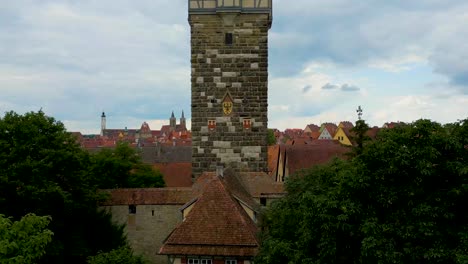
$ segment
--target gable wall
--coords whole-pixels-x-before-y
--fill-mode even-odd
[[[102,208],[112,214],[112,220],[116,223],[126,225],[125,230],[131,248],[138,254],[143,254],[146,259],[153,264],[167,264],[167,256],[157,254],[163,242],[178,223],[182,222],[182,214],[180,211],[181,205],[136,205],[136,214],[129,214],[129,209],[128,205],[117,205],[113,206],[103,206]]]

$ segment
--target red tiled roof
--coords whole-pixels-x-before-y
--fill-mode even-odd
[[[259,243],[256,237],[257,229],[254,222],[250,218],[238,202],[231,194],[223,183],[220,177],[215,176],[210,178],[205,178],[206,185],[198,199],[184,221],[177,226],[169,236],[159,251],[160,254],[171,255],[189,255],[234,256],[253,256],[257,254]]]
[[[192,255],[215,256],[253,256],[257,255],[258,250],[257,246],[246,246],[244,245],[240,246],[210,245],[212,246],[194,245],[183,245],[165,244],[161,249],[160,254],[171,255]]]
[[[310,133],[310,137],[313,139],[317,139],[319,138],[321,133],[318,131],[314,131]]]
[[[278,166],[278,162],[279,156],[280,145],[273,145],[268,147],[268,167],[269,175],[271,175],[269,176],[276,175],[276,171]]]
[[[341,145],[338,141],[332,140],[318,140],[319,144],[312,145],[308,145],[292,146],[285,150],[287,157],[287,161],[288,165],[289,173],[292,174],[299,170],[311,167],[315,165],[327,163],[336,157],[345,158],[345,153],[349,152],[351,148]]]
[[[338,127],[335,124],[331,123],[324,123],[323,125],[326,130],[327,128],[327,130],[331,136],[333,138],[335,135]]]
[[[191,188],[135,188],[133,189],[117,189],[101,190],[101,192],[107,193],[111,196],[106,201],[102,203],[103,206],[118,205],[158,205],[177,204],[182,205],[186,203],[195,197],[195,195]]]
[[[320,127],[314,124],[310,124],[306,126],[306,130],[307,128],[311,129],[309,130],[313,132],[318,132],[320,129]]]
[[[188,162],[184,162],[180,163],[159,163],[153,164],[153,168],[158,169],[162,174],[167,187],[191,187],[193,183],[192,180],[192,164]]]
[[[260,172],[245,172],[243,173],[239,173],[239,177],[246,189],[252,197],[256,198],[261,197],[272,195],[284,195],[285,193],[284,188],[284,184],[273,181],[271,177],[269,177],[266,173]]]
[[[339,126],[345,129],[352,129],[354,126],[352,122],[348,121],[344,121],[340,122]]]
[[[380,130],[381,129],[377,127],[375,126],[371,128],[366,132],[366,135],[370,137],[371,139],[375,139],[377,135]]]

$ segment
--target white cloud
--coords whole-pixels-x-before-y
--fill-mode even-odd
[[[447,122],[468,116],[462,105],[467,103],[468,89],[468,28],[468,3],[462,0],[446,1],[425,0],[403,1],[299,0],[294,2],[274,0],[274,20],[269,39],[269,59],[270,81],[269,85],[270,125],[285,129],[289,125],[303,128],[309,122],[338,121],[355,118],[355,107],[363,105],[370,121],[380,125],[387,121],[426,117]],[[185,110],[186,116],[190,118],[190,30],[187,20],[187,1],[151,0],[134,1],[126,0],[99,1],[15,0],[0,4],[0,111],[12,110],[20,112],[43,109],[49,114],[62,120],[74,130],[90,131],[99,128],[99,116],[102,111],[109,113],[109,122],[116,127],[139,127],[143,121],[153,120],[156,127],[173,111]],[[449,83],[430,87],[418,82],[416,87],[409,77],[399,73],[409,72],[422,65],[431,68],[435,73],[416,77],[433,81],[435,74],[442,74]],[[327,84],[338,87],[331,90],[320,89]],[[388,97],[389,87],[406,87],[397,89]],[[356,91],[347,93],[340,91],[344,88]]]

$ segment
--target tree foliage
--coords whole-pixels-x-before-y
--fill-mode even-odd
[[[50,221],[50,217],[44,216],[37,216],[33,214],[27,214],[18,221],[14,221],[0,214],[0,263],[11,264],[26,264],[33,263],[45,254],[45,247],[52,241],[53,232],[46,228]]]
[[[353,135],[352,140],[356,145],[355,150],[355,154],[360,154],[363,150],[364,144],[367,143],[365,142],[370,140],[370,139],[366,134],[367,131],[368,133],[369,127],[367,124],[364,120],[359,119],[351,130],[352,133],[353,131],[354,137]]]
[[[65,130],[64,125],[40,111],[19,115],[13,112],[8,112],[0,120],[0,214],[11,216],[15,221],[28,213],[34,213],[38,215],[48,215],[53,218],[48,228],[54,233],[53,239],[46,249],[46,254],[41,258],[41,262],[48,263],[84,263],[87,256],[94,255],[99,251],[107,251],[126,244],[122,226],[114,226],[109,215],[96,209],[100,198],[96,191],[97,183],[90,169],[92,164],[89,154],[78,146],[74,137]]]
[[[142,162],[140,155],[125,142],[119,142],[115,149],[104,149],[92,156],[92,166],[91,168],[92,174],[96,180],[99,188],[103,189],[120,188],[137,188],[160,187],[164,187],[165,183],[161,174],[150,166]]]
[[[426,120],[420,120],[413,123],[381,131],[376,140],[364,145],[360,154],[348,161],[335,160],[331,164],[315,168],[289,180],[286,185],[288,196],[271,205],[263,219],[262,247],[256,263],[468,263],[468,211],[465,204],[468,198],[468,119],[445,126]]]
[[[140,256],[136,256],[129,247],[124,246],[113,250],[109,252],[101,252],[100,254],[88,258],[88,264],[143,264],[147,262]]]
[[[267,143],[269,146],[277,144],[276,143],[276,139],[275,134],[273,129],[268,129],[267,132]]]

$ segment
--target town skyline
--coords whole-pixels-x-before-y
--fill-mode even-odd
[[[275,11],[269,45],[269,127],[284,130],[288,128],[302,128],[311,123],[353,121],[357,119],[356,109],[360,104],[364,110],[363,118],[372,126],[381,126],[386,122],[399,121],[410,122],[420,118],[428,118],[441,123],[455,122],[468,116],[468,64],[468,33],[466,28],[468,4],[460,1],[445,3],[421,1],[384,3],[343,1],[304,1],[293,2],[273,1]],[[41,110],[66,124],[67,130],[98,134],[100,127],[100,114],[106,111],[108,128],[138,128],[145,120],[153,130],[166,124],[173,110],[178,119],[183,109],[190,129],[190,28],[187,22],[187,1],[98,1],[63,2],[51,0],[35,2],[21,0],[2,4],[0,11],[0,78],[2,82],[0,104],[0,113],[12,110],[21,113]]]

